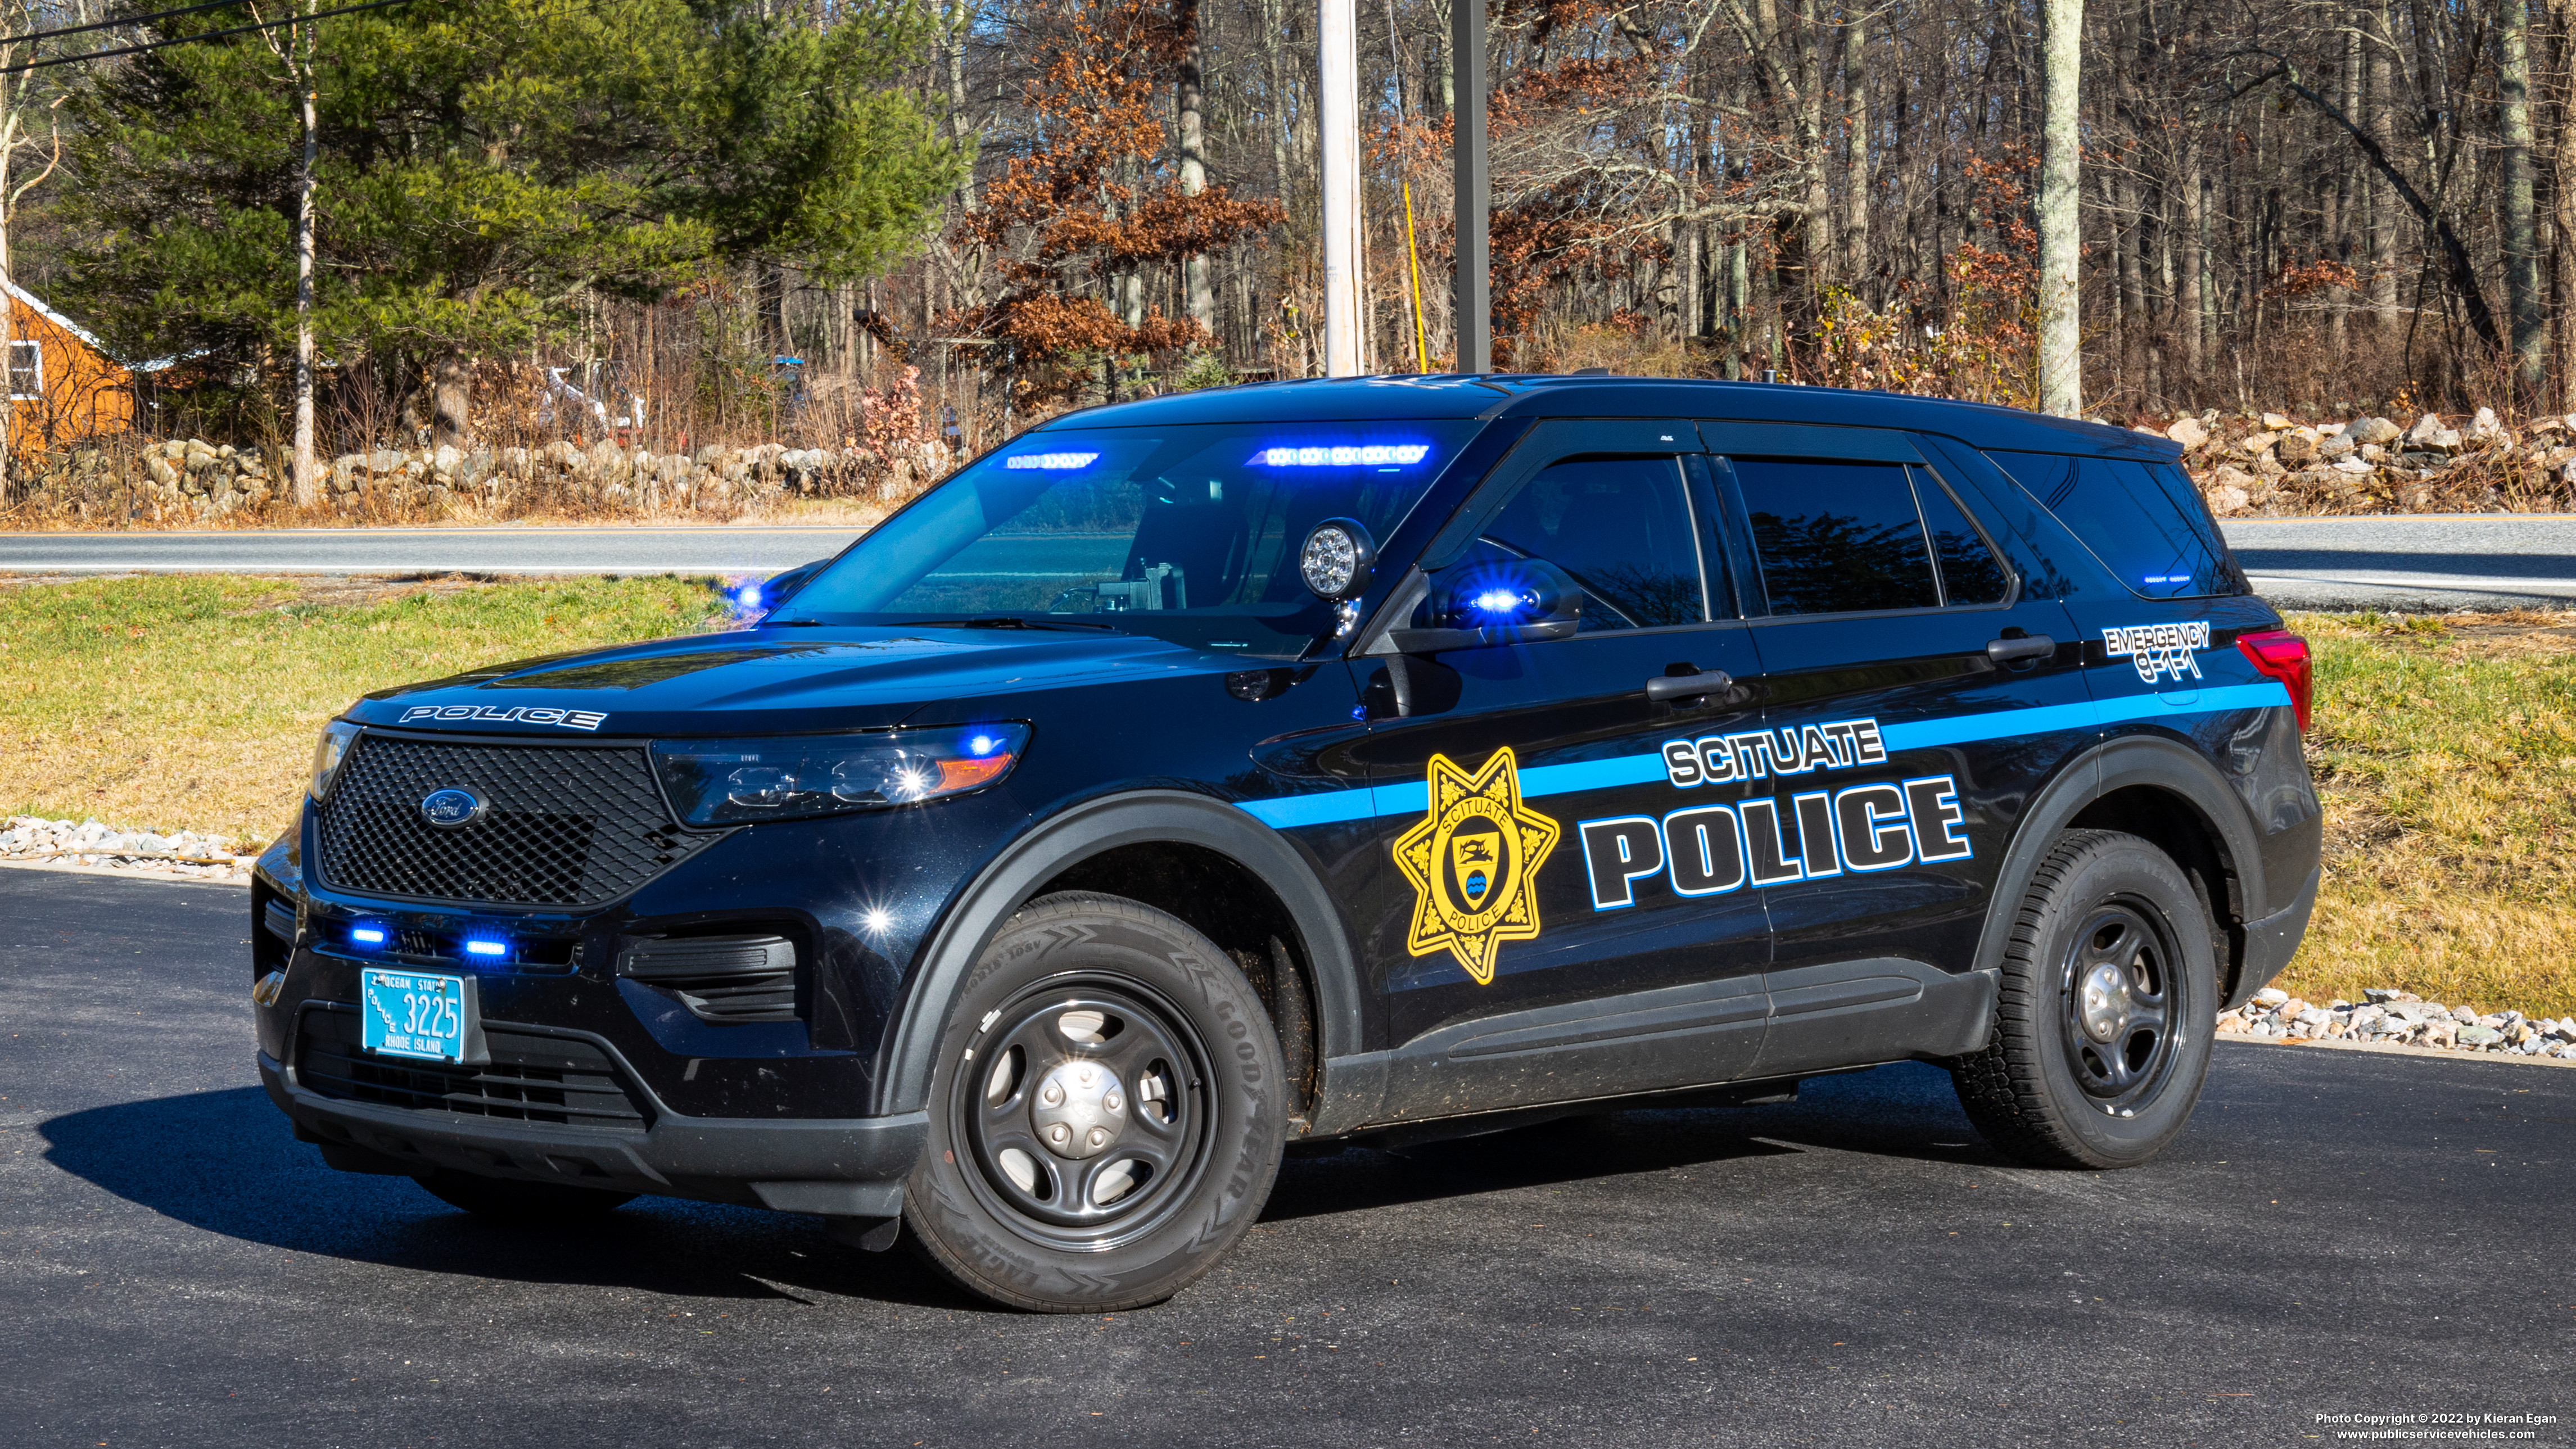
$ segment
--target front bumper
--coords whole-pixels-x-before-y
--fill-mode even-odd
[[[873,1218],[894,1216],[901,1210],[902,1186],[928,1140],[923,1113],[874,1118],[754,1120],[682,1116],[655,1104],[650,1126],[640,1131],[598,1130],[377,1104],[321,1094],[299,1084],[288,1066],[264,1051],[257,1057],[262,1084],[302,1139],[323,1145],[335,1164],[373,1171],[419,1173],[446,1168],[497,1177],[759,1206],[790,1212]]]

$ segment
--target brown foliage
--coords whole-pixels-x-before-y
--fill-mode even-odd
[[[1069,364],[1090,355],[1163,354],[1201,345],[1210,339],[1194,320],[1167,318],[1154,307],[1124,318],[1115,309],[1117,284],[1125,274],[1225,248],[1280,223],[1285,213],[1273,202],[1239,200],[1223,185],[1190,195],[1158,168],[1167,148],[1160,77],[1169,76],[1187,39],[1174,15],[1148,0],[1053,0],[1031,14],[1041,53],[1021,95],[1048,144],[1012,159],[983,192],[982,206],[958,219],[956,239],[992,251],[1003,290],[990,301],[957,309],[950,321],[964,332],[1009,343],[1019,357],[1041,363]]]

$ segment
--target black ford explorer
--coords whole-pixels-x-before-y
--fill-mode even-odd
[[[563,1218],[655,1193],[819,1215],[859,1247],[907,1243],[972,1292],[1022,1308],[1095,1311],[1158,1301],[1206,1271],[1256,1219],[1287,1146],[1459,1135],[1652,1102],[1780,1100],[1803,1078],[1907,1059],[1944,1063],[1987,1138],[2024,1162],[2100,1168],[2144,1164],[2183,1129],[2209,1067],[2214,1013],[2265,985],[2300,941],[2319,880],[2320,813],[2302,753],[2308,655],[2245,580],[2163,439],[1981,406],[1813,389],[1596,377],[1313,381],[1196,393],[1061,417],[980,458],[808,576],[755,627],[507,665],[371,695],[324,732],[300,826],[261,860],[253,908],[259,1067],[271,1097],[335,1168],[411,1176],[448,1203],[498,1217]]]

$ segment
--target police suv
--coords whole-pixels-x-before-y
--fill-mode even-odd
[[[501,1218],[560,1220],[654,1193],[817,1215],[861,1248],[907,1243],[969,1291],[1024,1309],[1099,1311],[1159,1301],[1207,1270],[1257,1219],[1288,1147],[1459,1136],[1642,1104],[1783,1100],[1803,1078],[1909,1059],[1945,1064],[1981,1132],[2019,1161],[2093,1169],[2144,1164],[2183,1129],[2209,1068],[2214,1014],[2264,986],[2299,944],[2319,882],[2320,812],[2303,756],[2307,648],[2250,589],[2164,439],[1989,407],[1819,389],[1580,376],[1316,380],[1202,392],[1062,416],[985,455],[809,574],[754,627],[499,666],[367,696],[324,731],[300,824],[260,861],[253,904],[259,1071],[273,1100],[336,1169],[410,1176],[449,1204]]]

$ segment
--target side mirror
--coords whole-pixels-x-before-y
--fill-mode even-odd
[[[1352,518],[1330,518],[1315,525],[1306,536],[1299,553],[1300,575],[1309,591],[1328,602],[1338,603],[1362,593],[1371,581],[1378,558],[1377,545],[1364,525]]]
[[[1584,590],[1561,569],[1541,559],[1528,558],[1499,563],[1485,561],[1455,566],[1434,576],[1421,614],[1428,626],[1389,631],[1388,640],[1402,653],[1417,654],[1569,638],[1577,633]]]

